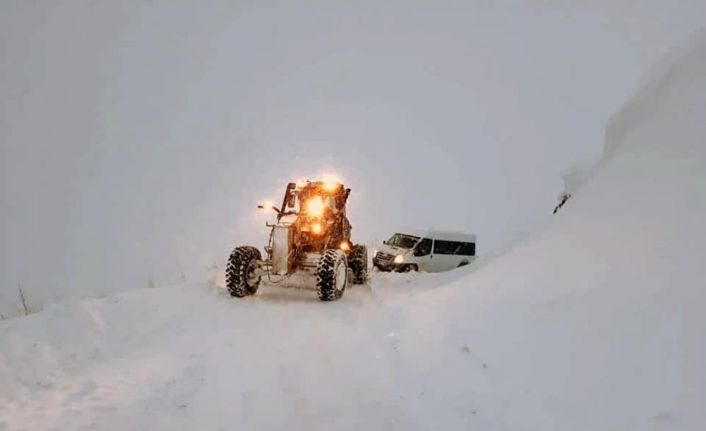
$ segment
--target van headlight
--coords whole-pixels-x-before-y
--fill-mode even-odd
[[[394,263],[398,264],[403,262],[404,260],[404,256],[400,254],[401,255],[397,255],[394,259]]]

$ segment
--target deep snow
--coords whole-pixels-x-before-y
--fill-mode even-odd
[[[673,59],[613,118],[607,132],[606,157],[590,179],[546,226],[500,257],[450,273],[438,275],[374,275],[368,286],[349,290],[342,300],[331,304],[319,303],[311,291],[265,288],[255,297],[237,301],[215,286],[196,284],[135,291],[106,298],[61,303],[39,314],[0,323],[0,429],[364,429],[599,430],[701,430],[706,422],[706,319],[702,310],[706,301],[705,232],[706,206],[706,123],[706,36]]]

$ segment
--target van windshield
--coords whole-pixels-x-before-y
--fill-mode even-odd
[[[418,237],[396,233],[387,241],[388,245],[394,246],[402,248],[409,249],[413,248],[420,238]]]

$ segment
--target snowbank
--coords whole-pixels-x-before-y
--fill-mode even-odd
[[[375,277],[370,287],[349,291],[342,301],[330,305],[317,302],[311,292],[264,289],[259,296],[236,302],[217,289],[195,285],[138,291],[105,299],[61,304],[36,315],[0,323],[0,428],[17,429],[321,429],[638,430],[656,429],[701,430],[706,422],[706,364],[705,268],[706,170],[706,40],[703,36],[652,85],[647,86],[611,123],[606,144],[609,155],[591,180],[561,210],[552,223],[503,256],[486,265],[441,275]]]
[[[438,292],[425,294],[427,300],[443,302],[445,321],[435,336],[452,346],[468,342],[496,374],[483,383],[461,370],[461,360],[456,371],[433,375],[436,382],[447,391],[453,387],[464,395],[453,399],[460,404],[456,414],[462,416],[461,408],[481,399],[484,411],[509,429],[702,429],[706,419],[706,371],[705,318],[703,313],[706,279],[706,233],[702,225],[706,215],[706,122],[706,35],[699,36],[694,44],[673,59],[613,119],[607,131],[606,156],[593,179],[560,212],[553,223],[516,249],[461,282],[445,288],[446,299],[438,299]]]

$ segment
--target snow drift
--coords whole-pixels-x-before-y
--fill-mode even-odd
[[[0,323],[0,429],[124,429],[136,426],[146,429],[329,429],[634,430],[661,429],[700,430],[706,422],[706,364],[705,268],[706,172],[706,37],[701,37],[616,115],[607,130],[606,158],[594,174],[547,226],[501,257],[485,265],[438,276],[379,276],[372,279],[370,289],[353,290],[338,304],[320,304],[307,292],[266,289],[259,296],[239,302],[212,288],[195,285],[137,291],[110,298],[59,304],[40,314]]]

